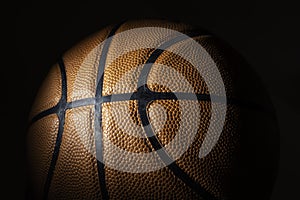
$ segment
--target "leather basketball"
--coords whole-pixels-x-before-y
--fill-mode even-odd
[[[276,123],[272,106],[259,80],[241,56],[227,44],[212,34],[184,23],[161,20],[136,20],[109,26],[90,36],[66,52],[50,70],[37,95],[32,107],[27,138],[27,149],[29,168],[31,198],[36,199],[203,199],[246,199],[256,197],[259,191],[261,198],[269,195],[274,177],[272,170],[265,170],[275,168],[276,161],[269,156],[270,151],[263,149],[277,150],[267,138],[277,134],[277,129],[272,124]],[[257,148],[256,141],[263,147],[254,155],[248,153]],[[265,189],[260,188],[261,184],[266,184]],[[257,167],[259,161],[262,167]],[[242,191],[245,196],[239,196]]]

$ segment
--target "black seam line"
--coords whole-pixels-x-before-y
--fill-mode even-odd
[[[82,99],[76,100],[69,102],[66,103],[66,108],[64,109],[69,109],[74,108],[91,105],[94,105],[95,103],[95,98],[86,98]],[[47,116],[53,114],[57,113],[60,107],[60,102],[57,102],[59,103],[54,106],[39,113],[32,118],[30,122],[30,125],[42,118]]]
[[[225,104],[225,98],[226,98],[226,104],[227,105],[233,105],[238,106],[241,108],[246,108],[255,110],[271,114],[273,114],[273,112],[259,104],[253,102],[240,100],[235,98],[227,98],[226,97],[222,96],[206,94],[199,94],[180,92],[151,92],[149,99],[153,101],[156,100],[196,100],[196,98],[199,102],[203,101],[215,103],[221,103]],[[102,97],[102,101],[103,103],[112,102],[124,101],[133,100],[140,100],[141,97],[138,94],[138,92],[134,92],[132,93],[128,93],[116,94],[104,96]]]
[[[203,198],[209,200],[216,200],[216,198],[211,194],[204,189],[201,185],[196,182],[185,172],[178,166],[174,160],[163,148],[163,146],[159,140],[154,133],[151,126],[149,126],[149,120],[147,114],[146,108],[149,102],[145,101],[138,101],[138,109],[144,130],[149,141],[152,146],[158,154],[161,159],[172,172],[173,174],[181,180],[195,192],[201,196]]]
[[[138,86],[141,86],[146,85],[146,81],[147,81],[150,70],[153,64],[162,53],[168,48],[172,46],[172,45],[187,39],[189,39],[192,37],[199,36],[199,33],[194,31],[189,31],[182,35],[180,35],[171,39],[170,40],[165,42],[162,44],[152,52],[150,56],[147,60],[143,68],[142,68],[138,82]],[[146,65],[146,64],[150,64],[151,65]]]
[[[181,35],[170,40],[160,45],[150,56],[143,67],[139,76],[138,81],[137,96],[141,98],[138,101],[138,110],[142,124],[144,128],[145,133],[152,146],[155,150],[160,149],[161,154],[158,154],[162,161],[166,163],[167,167],[172,171],[175,176],[181,180],[195,192],[204,198],[208,200],[212,200],[216,199],[215,197],[203,188],[200,184],[196,182],[186,173],[181,169],[162,147],[151,126],[148,126],[149,122],[146,109],[148,104],[153,96],[153,91],[151,91],[147,85],[148,76],[153,65],[161,54],[169,47],[177,43],[186,39],[190,38],[191,35],[197,35],[194,33],[192,33],[187,36],[185,35]],[[170,159],[173,160],[169,166],[168,164]]]
[[[156,49],[152,53],[146,62],[146,64],[151,64],[149,65],[144,65],[143,69],[142,69],[138,83],[139,86],[146,85],[146,81],[147,81],[150,70],[152,66],[161,54],[168,48],[175,44],[184,40],[189,39],[196,36],[200,36],[198,30],[187,30],[185,34],[175,37],[170,40],[165,42],[162,44]]]
[[[214,95],[213,101],[210,94],[198,94],[179,92],[174,92],[172,95],[172,92],[154,92],[153,99],[151,100],[195,100],[195,95],[199,102],[204,101],[215,103],[225,103],[224,98],[220,96]],[[262,106],[262,105],[252,102],[248,101],[244,101],[234,98],[227,98],[226,105],[233,105],[238,106],[241,108],[246,108],[264,112],[268,114],[273,114],[273,111]],[[133,100],[139,100],[141,97],[137,96],[137,92],[132,93],[126,93],[103,96],[102,95],[101,102],[102,103],[115,102]],[[92,97],[91,98],[87,98],[76,100],[69,102],[67,102],[66,109],[76,108],[91,105],[95,105],[96,102],[96,98]],[[32,124],[42,118],[47,116],[51,114],[57,113],[59,106],[58,104],[54,106],[37,114],[31,119],[30,124]]]
[[[95,105],[96,101],[96,99],[92,97],[93,98],[86,98],[77,100],[70,102],[67,103],[66,108],[67,109],[76,108],[84,106]]]
[[[41,112],[36,115],[31,119],[30,124],[31,125],[35,122],[42,118],[52,114],[57,113],[57,112],[59,108],[59,103],[54,106],[48,109]]]
[[[95,142],[96,150],[97,166],[99,182],[101,193],[102,199],[109,199],[109,196],[108,191],[106,187],[105,172],[105,166],[103,162],[103,147],[102,124],[102,95],[104,71],[107,56],[111,42],[112,42],[113,36],[119,28],[124,22],[122,22],[114,26],[108,35],[106,40],[104,43],[102,51],[100,56],[99,61],[96,86],[95,101],[95,122],[94,126]]]
[[[62,140],[63,130],[64,130],[65,116],[67,102],[67,90],[66,73],[64,63],[62,57],[61,57],[58,62],[61,74],[62,87],[62,91],[60,100],[58,104],[57,105],[56,113],[58,117],[59,123],[59,125],[55,144],[49,168],[44,187],[44,194],[43,199],[47,199],[50,187],[58,157],[61,144]]]

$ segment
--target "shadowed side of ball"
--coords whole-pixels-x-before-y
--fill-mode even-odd
[[[36,199],[225,199],[266,199],[270,193],[275,176],[278,151],[278,134],[274,110],[258,78],[241,56],[221,40],[206,32],[189,25],[159,20],[130,21],[106,28],[84,40],[64,54],[58,63],[54,65],[37,96],[30,117],[31,122],[28,133],[28,150],[32,197]],[[222,114],[224,114],[224,124],[220,123]],[[206,153],[201,152],[203,148],[208,149]],[[213,72],[214,65],[218,73]]]

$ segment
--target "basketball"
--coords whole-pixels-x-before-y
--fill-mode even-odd
[[[185,23],[162,20],[131,20],[108,26],[84,39],[62,55],[52,67],[42,84],[33,103],[30,115],[27,136],[27,157],[30,181],[29,186],[31,199],[201,199],[206,200],[237,199],[258,199],[257,194],[261,197],[268,196],[272,187],[269,182],[273,177],[270,171],[274,163],[266,148],[273,148],[268,139],[277,133],[275,114],[270,100],[259,79],[242,56],[223,40],[205,30]]]

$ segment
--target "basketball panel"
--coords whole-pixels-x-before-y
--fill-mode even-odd
[[[30,126],[27,135],[27,146],[26,150],[27,150],[29,173],[31,181],[32,181],[30,187],[33,187],[30,189],[34,189],[33,195],[32,199],[42,199],[44,192],[44,187],[50,166],[51,160],[53,153],[57,135],[59,123],[58,117],[54,114],[51,114],[37,121]]]
[[[101,196],[98,177],[94,133],[94,106],[83,106],[85,107],[73,108],[66,111],[66,114],[64,128],[62,135],[62,140],[57,161],[50,186],[48,199],[101,199]]]
[[[91,35],[82,41],[65,53],[64,52],[63,58],[65,66],[67,78],[67,101],[69,102],[85,98],[95,97],[96,80],[98,69],[99,62],[99,58],[102,52],[101,48],[97,47],[106,39],[112,28],[112,26],[107,26],[107,27],[98,32]]]
[[[51,108],[57,105],[61,97],[62,90],[61,85],[61,73],[58,64],[55,64],[55,65],[51,67],[45,79],[40,87],[36,96],[30,112],[29,119],[30,120],[35,116],[41,112]]]
[[[149,27],[158,27],[170,29],[181,32],[185,32],[183,31],[192,29],[192,26],[179,22],[170,22],[166,20],[161,20],[131,20],[130,22],[126,22],[120,26],[116,33],[117,34],[127,30],[138,28]]]

